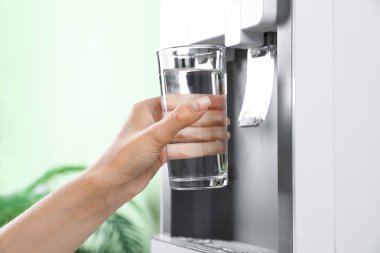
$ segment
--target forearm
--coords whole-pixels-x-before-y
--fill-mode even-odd
[[[109,198],[113,191],[112,187],[103,182],[102,177],[99,172],[93,173],[86,172],[75,180],[66,185],[57,191],[52,193],[36,204],[2,229],[0,231],[0,246],[1,252],[57,252],[73,252],[89,237],[104,220],[121,205],[115,198]]]
[[[95,229],[122,205],[143,190],[157,171],[165,162],[167,158],[163,148],[172,141],[179,131],[198,122],[211,104],[210,98],[206,96],[185,104],[180,105],[162,119],[161,106],[159,98],[148,100],[134,106],[130,120],[125,125],[115,141],[107,151],[92,168],[88,169],[78,178],[40,201],[23,214],[0,230],[0,253],[35,252],[74,252]],[[191,150],[187,152],[182,152],[176,159],[195,157],[196,153]],[[213,125],[207,119],[199,124]],[[185,140],[193,140],[182,136]]]

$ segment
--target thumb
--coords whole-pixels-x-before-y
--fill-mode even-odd
[[[163,119],[158,122],[154,124],[148,129],[147,133],[161,148],[170,143],[174,136],[181,130],[186,127],[190,126],[199,120],[204,114],[207,110],[210,105],[211,105],[211,101],[209,97],[205,96],[195,99],[188,103],[180,105],[173,111],[166,115]]]

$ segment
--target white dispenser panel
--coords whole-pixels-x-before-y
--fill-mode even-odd
[[[239,47],[239,44],[246,44],[247,37],[252,40],[257,41],[260,45],[261,39],[254,34],[263,32],[276,30],[277,0],[185,0],[181,1],[175,0],[161,0],[161,28],[161,36],[160,43],[161,48],[166,47],[204,42],[225,45],[225,34],[230,42],[228,46],[235,46]]]

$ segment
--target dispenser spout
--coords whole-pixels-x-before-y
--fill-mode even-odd
[[[270,102],[275,78],[275,68],[276,48],[274,44],[267,44],[266,46],[260,47],[250,47],[247,52],[247,73],[245,95],[241,111],[238,120],[238,125],[241,127],[258,127],[263,123],[266,117]]]

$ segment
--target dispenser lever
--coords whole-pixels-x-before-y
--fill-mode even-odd
[[[238,120],[238,125],[241,127],[258,127],[264,122],[269,106],[272,94],[273,86],[275,79],[275,58],[276,50],[275,45],[267,45],[261,48],[251,47],[249,48],[247,54],[247,73],[245,94],[242,108]]]

